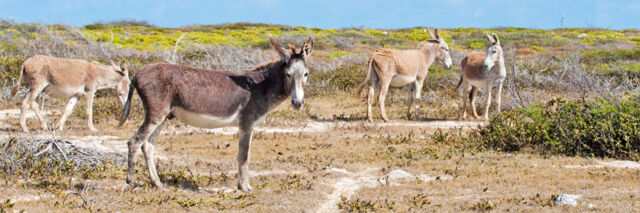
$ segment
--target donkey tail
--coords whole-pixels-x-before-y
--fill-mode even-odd
[[[465,57],[461,62],[461,74],[459,82],[458,82],[456,87],[455,87],[454,91],[457,91],[458,89],[461,85],[463,83],[465,70],[467,58]]]
[[[119,122],[118,127],[122,127],[125,123],[128,117],[130,111],[132,98],[133,93],[135,89],[134,84],[132,83],[130,83],[129,88],[129,90],[126,102],[123,108],[122,114]]]
[[[367,69],[368,67],[367,73],[364,80],[363,81],[358,87],[357,97],[360,98],[361,92],[363,88],[370,79],[371,71],[372,71],[373,61],[374,57],[371,57],[368,62]]]
[[[464,77],[461,75],[459,82],[458,82],[456,87],[455,87],[454,91],[457,91],[458,89],[461,85],[463,81]]]
[[[20,88],[21,87],[23,74],[25,70],[24,64],[20,66],[19,76],[16,82],[15,82],[11,92],[11,97],[15,97],[15,96],[18,92]]]

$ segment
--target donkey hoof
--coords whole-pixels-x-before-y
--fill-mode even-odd
[[[132,178],[128,178],[127,176],[126,180],[126,184],[131,185],[129,186],[133,187],[137,184],[135,184],[135,180]]]
[[[238,183],[238,189],[244,191],[251,191],[254,189],[249,185],[251,184],[244,184]]]
[[[89,128],[89,130],[93,132],[97,132],[99,130],[95,128]]]
[[[153,183],[153,184],[156,189],[163,190],[165,189],[163,184],[161,183]]]

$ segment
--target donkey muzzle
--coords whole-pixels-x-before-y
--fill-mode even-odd
[[[304,99],[296,100],[297,99],[292,99],[291,102],[292,106],[296,109],[301,109],[304,103]]]

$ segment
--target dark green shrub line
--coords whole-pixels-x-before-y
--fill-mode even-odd
[[[621,159],[640,160],[640,104],[636,95],[622,100],[606,100],[601,98],[593,101],[574,101],[554,100],[545,105],[535,105],[531,107],[518,109],[503,113],[493,118],[489,124],[476,131],[479,136],[476,140],[482,147],[500,151],[513,152],[529,147],[542,152],[553,154],[563,154],[571,156],[600,157],[609,157]]]

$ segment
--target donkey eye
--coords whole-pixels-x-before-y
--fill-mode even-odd
[[[291,77],[289,73],[287,73],[286,76],[288,78],[290,78]]]
[[[307,77],[308,75],[308,73],[306,73],[305,72],[304,77]]]
[[[492,53],[496,53],[495,49],[494,51],[493,49]]]

